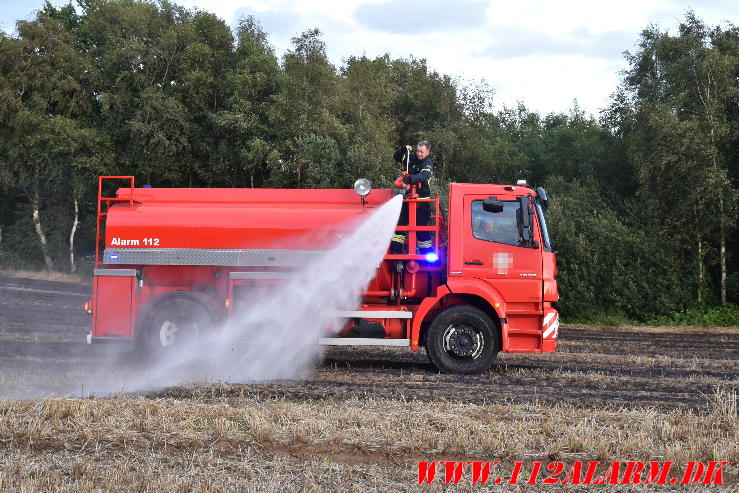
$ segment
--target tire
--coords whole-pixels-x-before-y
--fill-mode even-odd
[[[192,344],[212,328],[213,324],[212,318],[205,307],[197,301],[185,295],[168,295],[156,303],[145,316],[143,320],[140,342],[145,352],[150,355],[157,356],[176,352],[186,346]]]
[[[487,371],[492,365],[500,349],[500,340],[496,326],[487,314],[476,308],[469,306],[455,306],[447,309],[439,314],[433,321],[426,335],[426,350],[429,357],[438,370],[445,373],[468,374],[477,374]]]

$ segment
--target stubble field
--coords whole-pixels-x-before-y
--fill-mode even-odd
[[[492,370],[480,376],[441,375],[435,372],[423,351],[416,353],[392,349],[331,349],[323,365],[299,381],[231,384],[196,382],[144,392],[128,393],[125,381],[146,371],[126,347],[87,346],[82,343],[90,321],[81,309],[91,287],[67,282],[24,279],[6,276],[0,278],[0,488],[7,490],[105,491],[123,488],[138,491],[368,491],[447,490],[441,477],[422,487],[416,485],[418,460],[469,460],[500,461],[499,477],[509,473],[515,461],[523,461],[526,480],[532,461],[672,461],[681,466],[690,461],[729,460],[724,476],[729,491],[738,487],[739,439],[736,398],[739,387],[739,328],[605,327],[562,327],[557,354],[501,355]],[[454,490],[557,491],[561,485],[471,485],[467,475]],[[104,379],[111,396],[98,392]],[[624,485],[608,490],[636,488]]]

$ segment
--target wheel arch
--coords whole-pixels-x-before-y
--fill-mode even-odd
[[[484,313],[492,320],[495,325],[499,341],[502,341],[502,325],[500,315],[489,301],[480,295],[468,293],[450,293],[438,300],[434,305],[425,315],[420,325],[419,338],[419,346],[425,346],[427,332],[436,317],[446,309],[456,306],[470,306],[478,309]]]
[[[506,315],[506,304],[502,295],[491,284],[479,279],[455,279],[449,278],[447,284],[437,287],[436,297],[429,297],[423,300],[416,313],[416,318],[412,327],[411,348],[415,350],[424,343],[425,334],[433,320],[441,311],[455,304],[466,304],[478,308],[489,316],[495,322],[501,342],[503,342],[503,327]]]
[[[136,321],[134,337],[138,340],[142,337],[147,320],[152,313],[163,303],[176,299],[182,299],[193,303],[204,311],[214,324],[217,320],[217,314],[212,302],[206,297],[196,292],[185,290],[175,290],[164,293],[149,300],[141,311]]]

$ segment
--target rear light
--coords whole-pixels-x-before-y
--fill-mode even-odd
[[[231,301],[230,299],[226,299],[224,303],[225,308],[227,308],[227,309],[231,307]]]
[[[414,260],[410,260],[406,265],[406,269],[408,272],[412,274],[418,272],[420,268],[420,265]]]
[[[88,301],[89,302],[85,302],[83,306],[84,311],[89,314],[92,314],[92,308],[90,302]]]

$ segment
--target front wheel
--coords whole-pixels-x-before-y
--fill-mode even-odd
[[[455,306],[447,309],[436,317],[429,328],[426,337],[426,350],[433,364],[441,371],[446,373],[469,374],[478,374],[490,369],[500,349],[500,342],[497,329],[494,323],[487,314],[476,308],[468,306]]]

